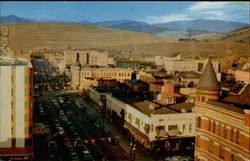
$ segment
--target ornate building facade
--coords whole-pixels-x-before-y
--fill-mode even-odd
[[[198,161],[223,161],[221,160],[230,161],[245,161],[249,159],[250,149],[250,139],[249,141],[250,133],[250,109],[246,107],[244,108],[229,104],[220,101],[220,88],[214,71],[212,65],[211,61],[209,60],[205,69],[200,79],[200,81],[197,87],[195,108],[196,114],[196,127],[195,160]]]

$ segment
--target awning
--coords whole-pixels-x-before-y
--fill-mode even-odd
[[[169,129],[168,135],[171,136],[176,136],[181,134],[181,132],[177,129],[171,129],[170,131]]]

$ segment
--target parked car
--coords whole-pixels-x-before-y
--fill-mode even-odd
[[[95,127],[99,128],[103,127],[102,126],[101,122],[96,122],[94,123]]]

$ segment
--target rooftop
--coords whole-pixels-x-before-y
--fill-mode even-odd
[[[179,113],[175,111],[166,107],[159,105],[156,104],[152,102],[148,101],[139,101],[141,102],[137,102],[130,104],[138,110],[145,114],[149,116],[151,116],[151,114],[168,114]],[[154,109],[150,109],[150,106],[154,106]]]
[[[147,87],[148,85],[148,84],[142,81],[134,79],[130,80],[127,80],[128,82],[133,84],[139,87]]]
[[[208,60],[206,67],[203,73],[200,78],[199,83],[197,87],[197,89],[206,90],[219,90],[220,88],[217,78],[214,71],[213,66],[211,62],[211,60]]]
[[[250,84],[248,84],[244,86],[239,93],[239,94],[229,96],[225,97],[222,101],[226,102],[227,103],[232,103],[238,105],[236,106],[243,105],[248,106],[250,110],[250,92],[249,94],[250,88]]]
[[[217,107],[220,108],[234,112],[241,114],[244,114],[244,109],[237,107],[233,105],[231,105],[224,103],[212,100],[209,100],[207,103],[209,104]]]
[[[182,108],[183,109],[187,112],[192,112],[192,108],[193,108],[195,104],[193,103],[180,103],[172,105],[171,105],[168,107],[176,111],[181,112],[182,112]]]
[[[0,66],[19,66],[28,65],[28,63],[26,59],[23,59],[19,58],[19,59],[11,57],[10,55],[1,55],[0,58]]]
[[[143,95],[141,94],[143,93],[138,93],[140,94],[133,92],[128,92],[124,93],[112,93],[112,96],[120,100],[125,103],[129,104],[134,103],[140,101],[144,101],[145,99]]]
[[[184,72],[180,75],[184,78],[194,78],[199,79],[201,76],[201,74],[193,71],[188,71],[190,72]]]

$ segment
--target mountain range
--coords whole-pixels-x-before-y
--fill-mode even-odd
[[[14,15],[10,15],[8,16],[0,17],[0,23],[15,23],[38,22],[51,22],[72,23],[89,24],[106,27],[136,32],[140,32],[152,34],[168,39],[173,40],[177,40],[181,38],[190,38],[203,36],[220,35],[221,33],[225,33],[233,31],[248,26],[247,24],[236,22],[220,20],[202,19],[183,21],[175,21],[164,23],[152,24],[148,24],[144,22],[127,20],[108,21],[98,22],[94,23],[87,20],[83,20],[78,22],[63,20],[65,21],[53,20],[34,20],[18,17]]]

